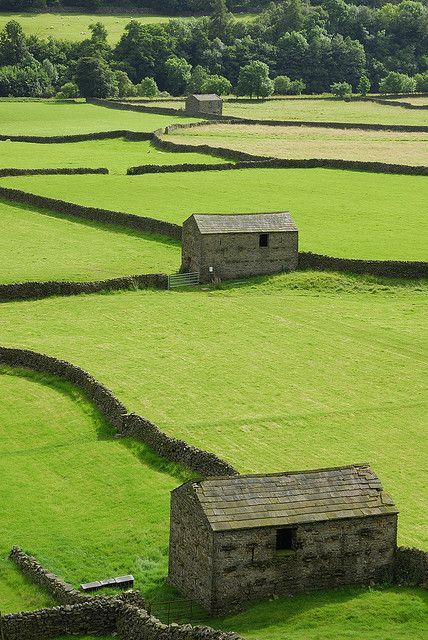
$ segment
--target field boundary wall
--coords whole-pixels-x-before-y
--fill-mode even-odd
[[[110,171],[106,168],[51,168],[47,169],[39,168],[4,168],[0,170],[0,177],[28,176],[37,175],[76,175],[97,174],[108,175]]]
[[[75,134],[56,136],[42,136],[20,135],[12,135],[0,134],[0,141],[21,142],[44,144],[51,144],[68,143],[123,138],[134,141],[143,141],[152,139],[152,132],[136,132],[128,130],[111,130],[113,131],[97,132],[82,134]]]
[[[228,463],[222,460],[214,454],[190,445],[183,441],[169,436],[148,420],[134,413],[128,413],[127,409],[114,395],[110,390],[81,368],[63,360],[33,351],[23,349],[0,347],[0,365],[6,365],[14,367],[32,370],[61,378],[77,386],[96,407],[110,425],[114,427],[118,435],[126,437],[131,437],[146,444],[160,456],[174,463],[182,465],[203,476],[236,475],[237,471]]]
[[[127,276],[97,281],[32,281],[7,284],[0,284],[0,303],[4,302],[24,300],[37,299],[55,296],[66,296],[104,292],[108,291],[133,290],[148,288],[167,289],[168,285],[168,276],[165,274],[141,274],[139,275]]]
[[[299,252],[298,263],[298,270],[334,271],[346,273],[363,274],[371,275],[383,277],[413,279],[428,278],[428,262],[408,261],[376,260],[350,259],[333,257],[307,252]]]
[[[428,588],[428,552],[419,549],[403,547],[399,547],[396,552],[394,562],[394,574],[393,579],[395,584],[402,586],[414,586]]]

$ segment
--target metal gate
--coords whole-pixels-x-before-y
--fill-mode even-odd
[[[194,286],[199,284],[199,273],[195,272],[190,273],[178,273],[168,276],[168,289],[171,289],[188,286]]]

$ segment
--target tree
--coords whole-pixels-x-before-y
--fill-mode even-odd
[[[289,77],[284,75],[278,76],[274,79],[274,93],[277,95],[285,95],[289,93],[290,89],[291,81]]]
[[[0,34],[0,66],[22,64],[29,55],[28,49],[26,45],[25,36],[21,26],[16,20],[10,20],[5,26],[3,30]]]
[[[137,95],[152,98],[158,95],[159,91],[158,87],[154,79],[149,77],[145,77],[137,87]]]
[[[76,83],[68,82],[63,85],[60,90],[56,95],[56,99],[68,99],[75,98],[79,97],[79,88]]]
[[[274,88],[273,82],[269,77],[269,69],[268,65],[260,61],[256,60],[241,68],[239,75],[237,90],[238,95],[248,95],[251,99],[254,95],[258,97],[266,97],[272,95]]]
[[[191,73],[191,77],[187,87],[188,94],[198,93],[202,93],[202,88],[204,84],[208,79],[209,75],[205,68],[200,65],[195,66]]]
[[[299,79],[291,81],[290,85],[290,89],[289,91],[290,95],[300,95],[305,91],[306,87],[306,86],[305,82]]]
[[[357,87],[358,91],[362,96],[366,96],[369,91],[370,91],[371,85],[370,81],[366,74],[362,74],[361,76]]]
[[[211,39],[219,38],[220,40],[224,40],[229,26],[232,19],[232,15],[228,10],[226,4],[226,0],[211,0],[211,12],[209,26],[209,34]]]
[[[136,88],[129,78],[126,72],[120,70],[116,70],[114,74],[118,89],[118,97],[125,97],[136,96],[137,92]]]
[[[332,94],[340,98],[344,98],[352,96],[352,87],[349,83],[345,82],[338,82],[331,84],[330,89]]]
[[[428,70],[423,73],[417,74],[414,76],[414,80],[416,84],[415,90],[418,92],[428,92]]]
[[[173,95],[183,95],[188,84],[191,78],[191,74],[192,66],[184,58],[180,58],[173,56],[166,61],[165,66],[167,90]]]
[[[79,59],[76,66],[76,81],[81,95],[86,98],[93,97],[104,98],[117,96],[118,92],[118,85],[114,73],[104,60],[93,57],[85,57]]]
[[[416,81],[408,76],[408,75],[396,72],[389,72],[387,76],[383,78],[379,84],[379,91],[386,94],[391,93],[410,93],[415,91],[416,85]]]
[[[223,76],[217,75],[208,76],[201,89],[202,93],[222,95],[229,95],[232,91],[232,85],[228,79]]]

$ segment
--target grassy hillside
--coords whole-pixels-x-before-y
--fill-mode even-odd
[[[425,260],[426,214],[428,207],[428,181],[426,177],[402,176],[322,169],[249,169],[240,171],[179,173],[136,176],[57,176],[6,178],[1,180],[0,184],[85,205],[104,207],[153,217],[181,224],[191,213],[242,213],[266,211],[290,211],[299,226],[301,250],[351,258],[417,260]]]
[[[40,213],[36,210],[18,206],[11,206],[0,200],[0,217],[2,229],[0,236],[0,251],[2,257],[0,267],[0,284],[25,281],[67,280],[78,281],[98,280],[142,273],[174,273],[181,263],[181,250],[178,244],[163,237],[148,235],[89,222],[85,223],[62,216],[57,216]]]
[[[423,468],[427,453],[423,438],[426,410],[423,392],[425,324],[425,296],[421,285],[377,284],[368,279],[307,273],[275,277],[250,284],[212,291],[178,292],[144,292],[88,296],[1,305],[2,344],[26,347],[61,357],[87,369],[115,392],[132,409],[146,416],[171,434],[221,455],[246,473],[320,467],[370,461],[400,508],[400,543],[426,546]]]
[[[115,110],[81,102],[75,103],[60,103],[52,101],[28,101],[0,100],[0,135],[24,135],[47,136],[67,135],[116,130],[129,130],[143,132],[151,132],[174,122],[193,121],[185,116],[179,118],[172,116],[165,116],[127,111]]]
[[[1,413],[1,435],[0,476],[9,480],[0,486],[1,521],[2,533],[0,548],[0,600],[3,613],[42,606],[49,603],[49,599],[26,582],[4,558],[15,543],[37,556],[44,565],[76,585],[83,581],[133,573],[139,587],[146,591],[161,584],[166,573],[168,536],[169,493],[185,477],[170,475],[168,466],[141,445],[125,440],[113,440],[111,431],[91,405],[73,388],[41,376],[20,377],[7,369],[0,369]]]
[[[0,142],[0,167],[29,168],[90,167],[90,168],[107,167],[111,173],[119,173],[126,174],[126,170],[131,166],[146,164],[154,164],[159,165],[183,163],[191,163],[214,164],[224,162],[221,158],[195,153],[190,149],[188,153],[173,153],[156,149],[147,141],[128,141],[121,138],[111,140],[103,140],[56,144],[45,144]]]
[[[150,15],[138,15],[127,13],[111,15],[67,13],[53,14],[48,13],[44,14],[17,13],[2,12],[0,16],[0,31],[7,22],[13,19],[18,20],[27,35],[36,35],[41,37],[58,36],[67,40],[78,41],[90,37],[89,25],[98,22],[103,23],[108,31],[108,39],[111,44],[118,42],[127,24],[133,19],[143,24],[157,24],[166,22],[172,19],[177,21],[177,17]],[[241,20],[249,20],[252,16],[241,14],[236,17]],[[187,21],[191,18],[179,18]]]
[[[206,144],[211,146],[243,151],[250,154],[283,158],[321,158],[369,161],[413,165],[428,165],[428,133],[401,133],[389,131],[365,131],[296,126],[290,127],[277,127],[258,125],[224,125],[213,125],[176,131],[166,138],[176,142],[192,145]]]

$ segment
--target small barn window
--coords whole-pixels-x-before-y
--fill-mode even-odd
[[[295,549],[295,529],[289,528],[282,528],[276,530],[276,551],[289,551]]]
[[[268,242],[269,236],[267,233],[263,233],[259,235],[259,247],[268,247]]]

